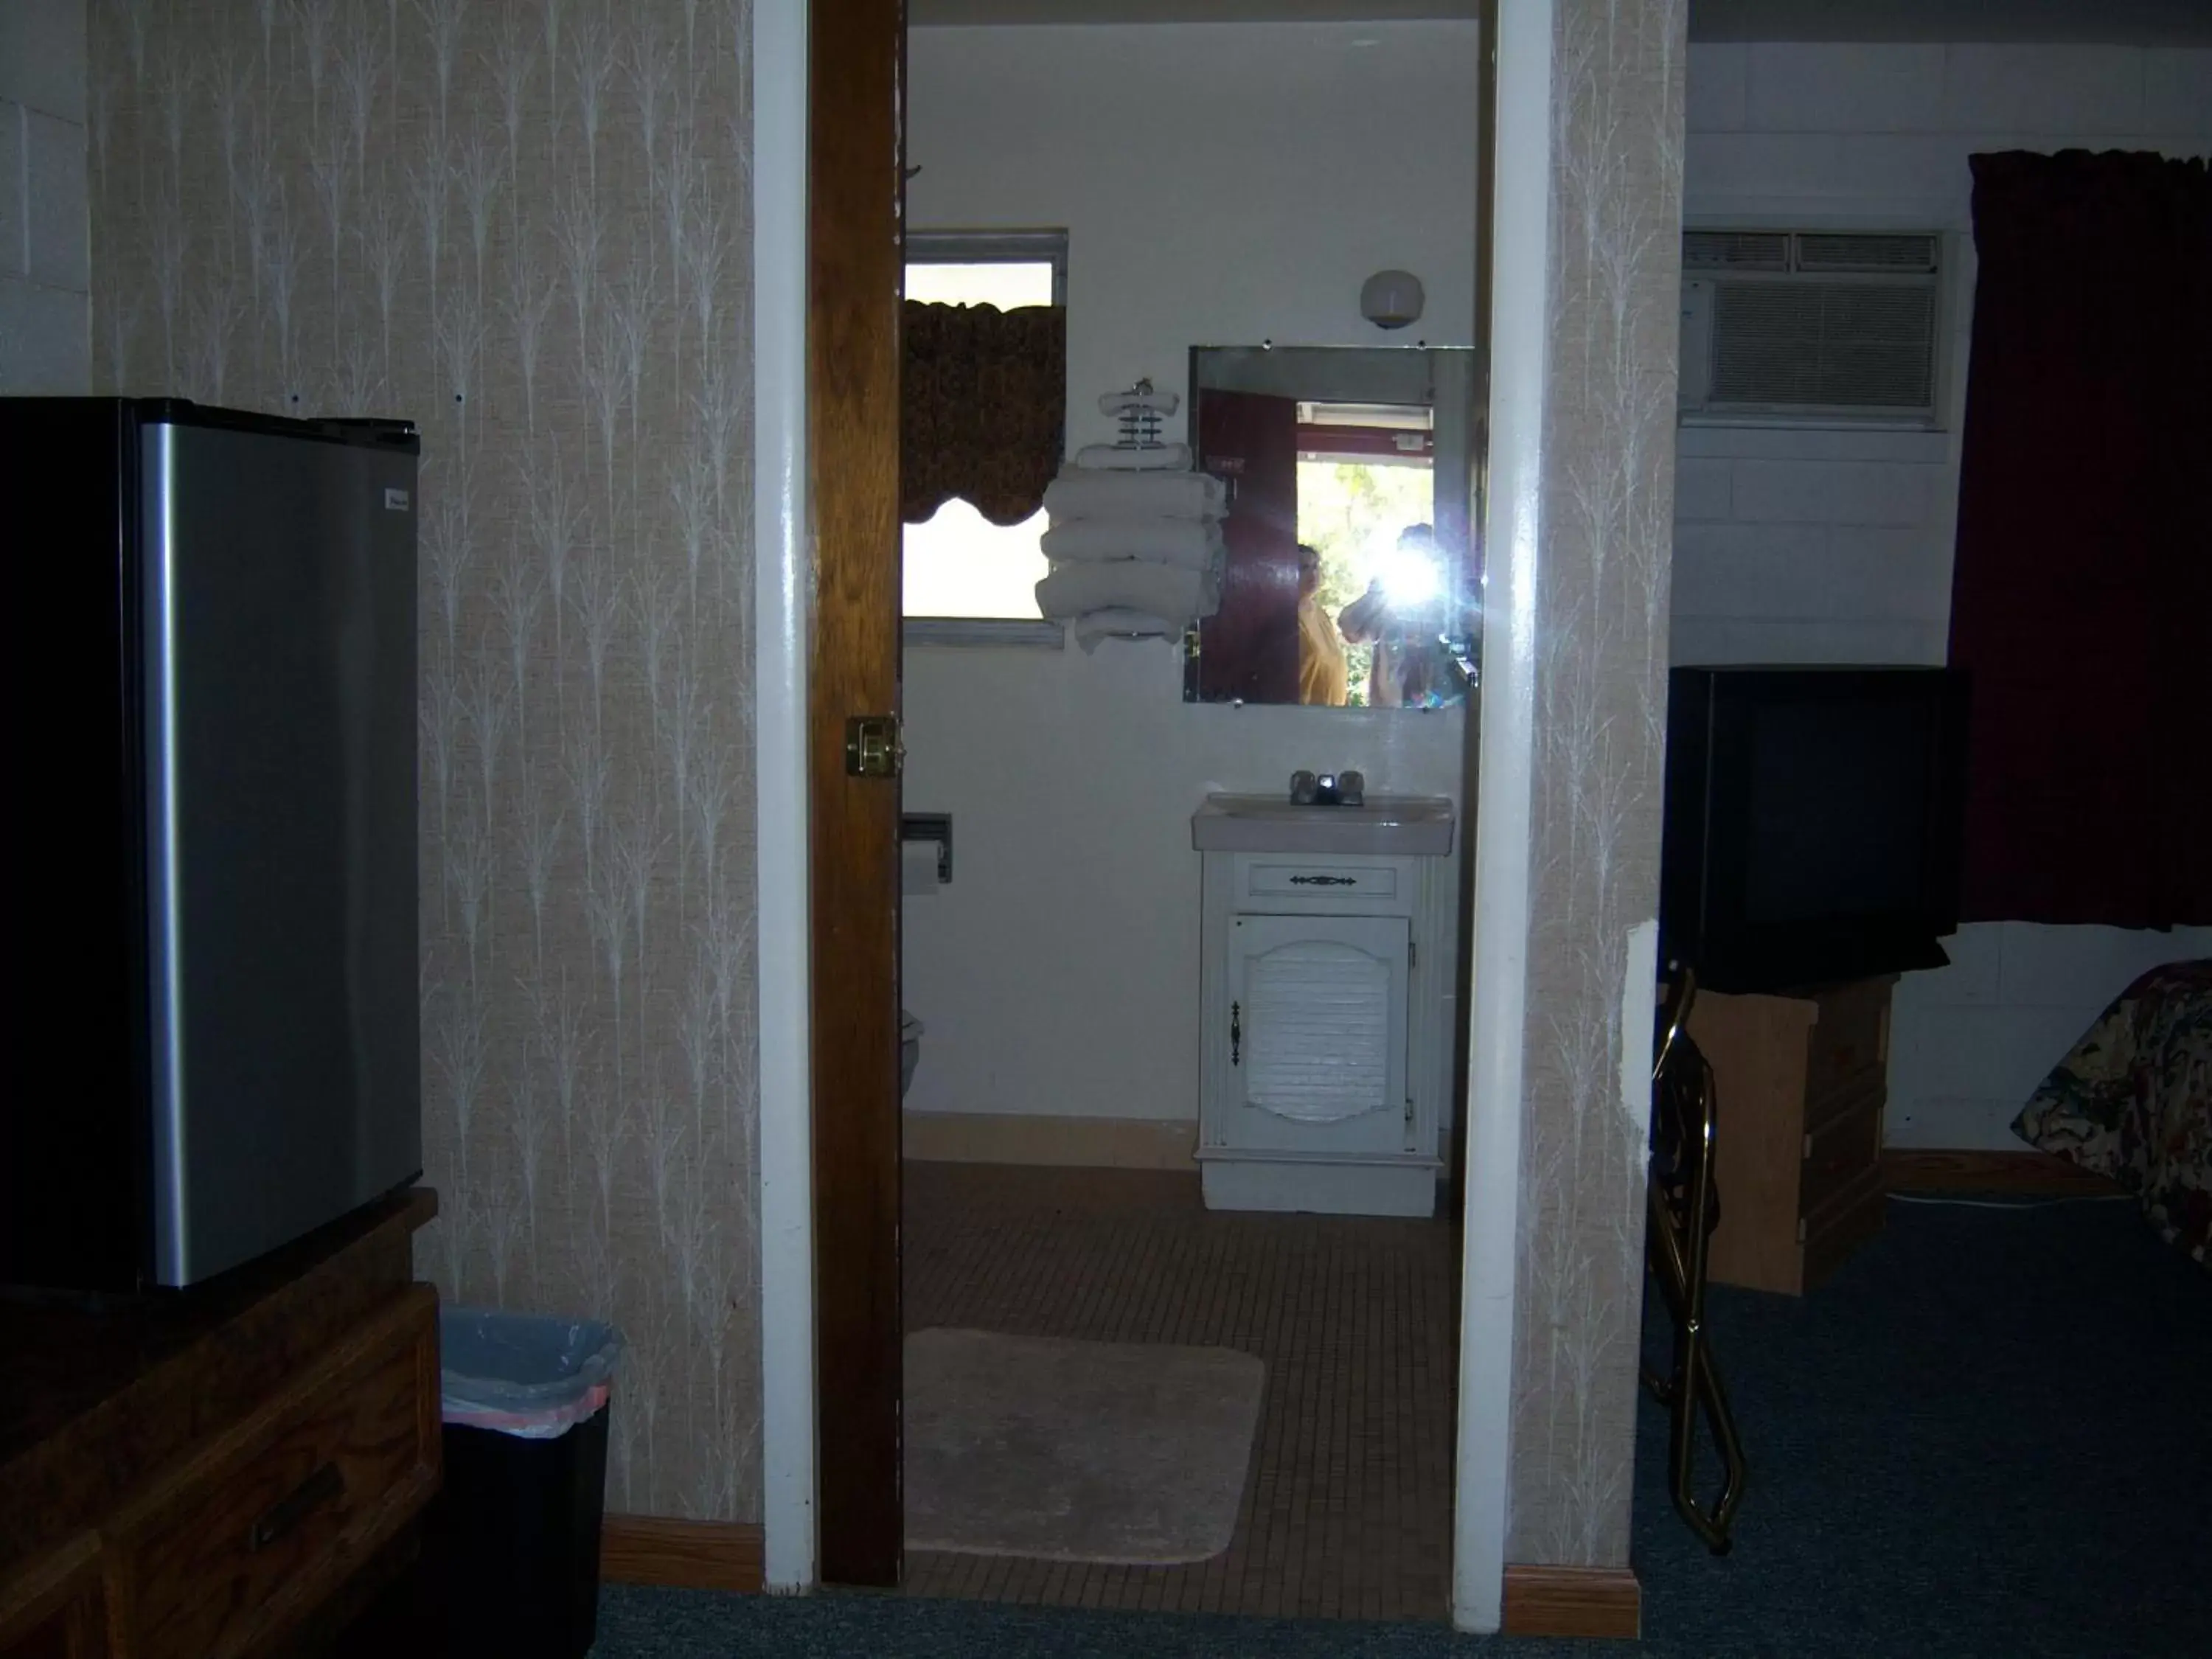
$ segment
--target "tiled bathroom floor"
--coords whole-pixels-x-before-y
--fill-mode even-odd
[[[904,1279],[906,1327],[959,1326],[1030,1335],[1231,1346],[1262,1357],[1268,1367],[1264,1405],[1234,1540],[1225,1554],[1176,1568],[1085,1565],[1014,1558],[915,1551],[905,1559],[907,1593],[1042,1604],[1379,1620],[1443,1620],[1447,1615],[1456,1350],[1456,1231],[1445,1222],[1206,1212],[1194,1174],[910,1163],[905,1167]]]

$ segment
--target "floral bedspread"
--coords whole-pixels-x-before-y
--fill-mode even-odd
[[[2123,993],[2044,1081],[2012,1125],[2015,1133],[2035,1146],[2112,1178],[2138,1196],[2149,1219],[2163,1236],[2212,1270],[2212,959],[2167,964],[2144,974]]]

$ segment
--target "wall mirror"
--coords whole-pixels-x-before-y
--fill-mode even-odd
[[[1476,465],[1475,353],[1467,349],[1261,347],[1194,348],[1191,422],[1199,466],[1229,486],[1220,609],[1196,629],[1186,669],[1186,701],[1431,708],[1464,702],[1478,677],[1480,567],[1470,529]]]

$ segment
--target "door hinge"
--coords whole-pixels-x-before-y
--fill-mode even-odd
[[[1230,1033],[1231,1046],[1231,1063],[1234,1067],[1241,1064],[1241,1002],[1232,1002]]]
[[[902,770],[903,748],[899,717],[894,714],[850,717],[846,723],[846,768],[849,775],[866,777],[897,777]]]
[[[1417,967],[1417,945],[1416,942],[1409,939],[1408,945],[1408,963],[1409,969]]]

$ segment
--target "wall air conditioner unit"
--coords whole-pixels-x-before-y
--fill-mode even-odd
[[[1939,234],[1702,229],[1685,232],[1680,398],[1682,417],[1692,422],[1757,421],[1936,424],[1942,318]]]

